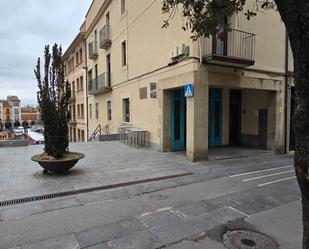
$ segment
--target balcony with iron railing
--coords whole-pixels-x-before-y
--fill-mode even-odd
[[[71,115],[73,114],[71,114],[70,124],[74,126],[77,124],[76,114]]]
[[[93,41],[88,44],[89,54],[89,59],[95,60],[96,58],[97,60],[98,54],[98,50],[97,41]]]
[[[76,101],[76,97],[75,90],[72,90],[70,100],[70,102],[75,102]]]
[[[215,35],[208,37],[202,39],[201,44],[203,60],[203,63],[210,64],[223,65],[237,67],[247,67],[255,64],[255,34],[250,33],[234,29],[225,29],[220,32],[220,31]]]
[[[100,34],[100,48],[104,49],[108,49],[111,45],[112,43],[110,35],[111,26],[110,25],[106,25],[101,29]]]
[[[93,79],[88,81],[88,91],[89,95],[97,95],[106,92],[111,91],[112,88],[111,87],[109,73],[104,73],[99,76]]]

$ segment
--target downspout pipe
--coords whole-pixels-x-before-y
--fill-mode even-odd
[[[89,112],[88,108],[89,104],[88,106],[88,70],[87,63],[88,65],[87,56],[87,41],[86,38],[84,42],[85,46],[84,45],[85,49],[85,66],[84,68],[86,72],[85,75],[85,86],[86,90],[85,88],[86,98],[86,116],[87,114],[86,121],[86,125],[87,133],[86,138],[87,136],[87,142],[89,139],[89,123],[88,110]]]
[[[288,135],[287,137],[288,129],[290,127],[286,127],[288,126],[288,89],[289,91],[288,82],[288,73],[289,67],[288,69],[289,61],[289,55],[288,51],[289,47],[289,40],[287,31],[286,30],[285,48],[285,110],[285,124],[284,143],[284,153],[288,153],[289,151],[288,146],[290,145],[287,143]]]

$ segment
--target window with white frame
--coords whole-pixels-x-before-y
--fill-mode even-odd
[[[111,101],[107,101],[107,120],[110,121],[112,120],[112,105]]]
[[[126,45],[126,41],[123,41],[121,45],[122,55],[122,65],[123,67],[127,65],[127,53],[126,48],[127,50]]]
[[[99,119],[99,104],[97,103],[95,104],[96,112],[96,119]]]
[[[121,15],[125,13],[126,9],[126,0],[120,0],[121,2]]]
[[[124,100],[123,98],[123,121],[129,123],[130,121],[130,100],[129,98],[125,98]]]
[[[89,118],[92,119],[92,104],[89,104]]]

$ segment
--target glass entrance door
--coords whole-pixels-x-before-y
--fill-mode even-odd
[[[178,151],[185,150],[186,146],[186,99],[184,95],[184,90],[185,89],[182,88],[174,90],[171,93],[171,149],[174,151]]]
[[[222,92],[223,92],[221,88],[209,88],[209,146],[218,146],[222,145]]]

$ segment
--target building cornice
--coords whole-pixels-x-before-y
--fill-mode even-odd
[[[69,46],[68,48],[63,55],[63,59],[65,60],[70,57],[71,54],[73,53],[77,46],[81,44],[85,38],[85,32],[79,32],[78,35],[77,35]]]
[[[102,5],[97,13],[89,26],[89,27],[86,31],[86,39],[88,38],[94,29],[94,28],[99,21],[102,16],[112,1],[113,0],[106,0]],[[93,1],[86,15],[86,23],[87,21],[87,17],[90,11],[93,6],[93,4],[95,0],[93,0]]]

